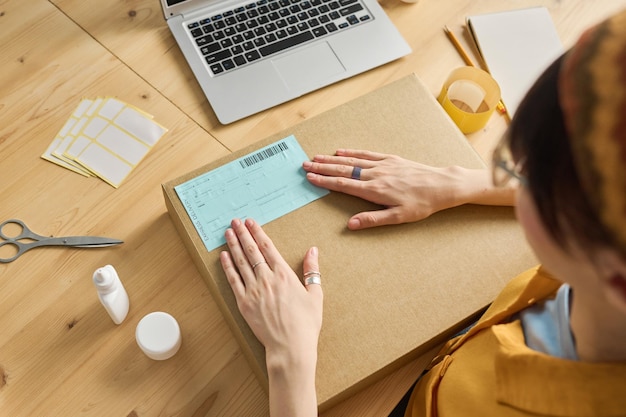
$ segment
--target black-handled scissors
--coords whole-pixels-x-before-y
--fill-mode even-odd
[[[121,244],[123,241],[115,239],[103,237],[80,236],[62,237],[48,237],[39,235],[31,231],[21,220],[15,219],[11,219],[0,224],[0,248],[6,245],[10,245],[17,249],[17,253],[10,257],[0,257],[0,263],[8,263],[13,261],[27,251],[36,247],[49,246],[61,246],[86,248],[105,247]],[[5,233],[5,227],[8,225],[16,225],[21,227],[21,232],[14,236],[10,236]]]

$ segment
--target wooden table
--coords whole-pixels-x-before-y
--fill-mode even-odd
[[[410,56],[227,126],[219,125],[167,28],[157,0],[3,0],[0,7],[0,220],[19,218],[43,235],[96,235],[116,237],[126,241],[121,247],[95,250],[52,248],[33,250],[11,264],[0,264],[0,414],[10,416],[267,416],[268,402],[170,221],[164,205],[160,184],[285,128],[415,71],[435,95],[450,70],[463,64],[441,29],[448,24],[476,56],[463,29],[465,15],[542,4],[549,8],[564,44],[569,47],[585,27],[626,6],[626,0],[542,1],[450,0],[446,2],[421,0],[416,5],[384,0],[380,1],[414,51]],[[97,179],[82,177],[39,158],[81,99],[101,96],[114,96],[154,115],[169,131],[118,190]],[[429,360],[427,354],[322,415],[326,416],[386,416]],[[184,345],[174,358],[160,362],[150,360],[138,349],[133,336],[139,319],[153,311],[167,311],[179,320]],[[115,265],[131,298],[131,310],[125,322],[116,327],[99,303],[90,277],[95,269],[106,264]],[[494,116],[485,129],[467,137],[484,158],[506,126],[504,117]]]

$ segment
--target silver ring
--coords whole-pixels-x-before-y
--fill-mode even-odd
[[[307,286],[311,284],[314,284],[321,285],[321,275],[319,271],[308,271],[304,273],[304,285]]]
[[[352,171],[351,178],[356,180],[360,180],[361,178],[361,172],[362,168],[357,166],[355,166]]]
[[[256,262],[256,263],[252,265],[252,267],[253,271],[254,271],[256,267],[264,263],[266,264],[268,263],[264,260],[262,261]]]
[[[307,286],[313,284],[321,285],[321,277],[318,272],[318,274],[317,275],[313,275],[306,277],[305,278],[304,282],[305,286]]]

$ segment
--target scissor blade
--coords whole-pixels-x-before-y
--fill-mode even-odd
[[[121,240],[104,237],[80,236],[70,237],[53,238],[49,240],[44,244],[49,245],[57,245],[77,247],[90,248],[105,247],[117,245],[124,243]]]

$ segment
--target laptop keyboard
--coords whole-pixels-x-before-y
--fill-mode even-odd
[[[200,52],[215,75],[230,71],[254,61],[267,57],[293,47],[363,23],[372,18],[360,0],[260,0],[189,24],[188,29]]]

